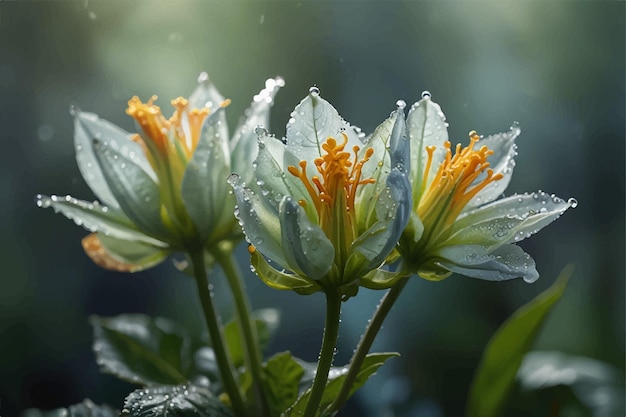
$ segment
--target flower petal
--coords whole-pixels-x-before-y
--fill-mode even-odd
[[[275,208],[278,212],[279,205],[285,195],[291,195],[296,201],[303,199],[310,202],[307,206],[314,208],[309,195],[306,191],[302,182],[286,172],[284,160],[289,158],[296,159],[292,155],[287,158],[284,143],[273,136],[268,135],[266,132],[261,132],[258,141],[258,154],[254,164],[254,171],[256,179],[256,184],[259,188],[261,193]],[[317,216],[312,208],[310,215]]]
[[[264,89],[254,96],[252,104],[246,111],[234,133],[230,143],[232,159],[232,168],[234,172],[238,172],[246,183],[250,183],[252,179],[252,171],[250,167],[255,159],[257,151],[257,135],[255,132],[255,128],[260,125],[265,127],[269,127],[269,113],[274,101],[274,97],[280,88],[284,86],[286,82],[281,78],[277,77],[266,80]]]
[[[140,145],[130,139],[131,135],[115,125],[105,120],[101,119],[95,114],[74,110],[74,142],[78,167],[84,179],[99,200],[109,207],[114,208],[119,208],[119,204],[110,189],[94,152],[93,146],[94,140],[105,142],[112,148],[116,150],[133,164],[137,165],[155,180],[156,177]]]
[[[574,205],[574,200],[567,201],[541,191],[533,194],[514,195],[473,210],[463,215],[453,224],[451,236],[446,239],[446,244],[462,244],[470,242],[487,246],[499,245],[527,238],[558,218],[563,212]]]
[[[93,148],[95,154],[111,192],[128,218],[144,232],[156,237],[164,237],[168,235],[161,220],[161,208],[159,186],[147,173],[107,143],[95,140]]]
[[[280,224],[282,231],[282,247],[290,269],[309,278],[316,280],[320,279],[330,270],[334,260],[335,251],[333,246],[320,227],[309,220],[304,209],[289,196],[285,196],[281,202],[279,210]]]
[[[431,101],[430,95],[425,95],[423,99],[413,105],[408,113],[407,122],[411,151],[411,162],[410,160],[411,173],[410,177],[413,184],[413,197],[414,201],[419,201],[420,185],[425,174],[432,179],[446,155],[446,151],[443,145],[448,139],[447,125],[445,116],[440,107],[435,103]],[[433,154],[433,160],[428,174],[424,172],[427,163],[428,157],[426,150],[426,146],[435,146],[436,148]]]
[[[193,109],[196,108],[200,109],[205,107],[209,108],[211,112],[215,112],[225,100],[210,79],[206,72],[202,72],[198,77],[198,85],[188,98],[189,108]],[[227,122],[225,113],[220,113],[218,125],[219,136],[226,155],[229,155],[229,146],[228,141],[229,135]]]
[[[228,178],[228,182],[233,189],[237,204],[235,211],[235,215],[239,221],[243,229],[248,241],[256,247],[258,251],[268,258],[284,267],[288,267],[285,255],[281,246],[281,228],[278,216],[278,211],[264,198],[244,186],[240,178],[237,174],[231,174]]]
[[[345,149],[351,149],[355,146],[362,147],[363,144],[359,138],[359,134],[356,129],[340,117],[336,109],[329,103],[320,97],[317,91],[313,91],[299,103],[291,114],[291,118],[288,123],[286,136],[287,150],[293,154],[299,160],[305,160],[310,162],[307,167],[308,177],[318,174],[312,161],[322,155],[322,145],[328,137],[336,138],[341,143],[341,132],[349,138]]]
[[[51,207],[56,211],[60,213],[77,224],[92,232],[100,232],[103,234],[120,239],[131,241],[143,242],[158,247],[167,247],[167,244],[146,235],[137,229],[135,225],[120,211],[101,205],[96,202],[92,203],[85,201],[79,200],[68,195],[64,197],[37,195],[37,205],[44,208]]]
[[[475,148],[486,146],[494,152],[487,160],[490,164],[490,168],[496,174],[502,174],[503,178],[497,181],[491,182],[476,195],[467,205],[465,210],[473,208],[492,201],[499,197],[505,190],[510,182],[515,164],[514,158],[517,154],[515,140],[522,131],[517,124],[513,124],[508,132],[504,132],[489,136],[476,142]],[[472,186],[480,183],[486,178],[487,174],[485,170],[480,176],[475,179]]]
[[[229,194],[229,187],[224,177],[224,173],[230,172],[230,162],[220,148],[220,140],[218,130],[219,116],[223,112],[223,108],[219,108],[216,112],[211,114],[204,123],[197,146],[186,168],[181,185],[181,196],[190,217],[193,221],[202,239],[206,240],[210,235],[217,239],[230,228],[233,217],[232,210],[235,204],[234,198]],[[220,227],[225,230],[218,230]]]
[[[118,239],[98,233],[92,233],[82,239],[81,243],[87,255],[91,258],[94,263],[103,268],[121,272],[136,272],[153,267],[165,260],[169,254],[169,250],[164,249],[134,241],[134,242]]]
[[[445,247],[436,254],[443,259],[436,262],[436,264],[450,271],[469,277],[493,281],[502,281],[522,277],[526,282],[531,283],[537,280],[539,276],[533,259],[519,247],[510,244],[499,247],[489,254],[483,247],[476,245],[469,245]]]

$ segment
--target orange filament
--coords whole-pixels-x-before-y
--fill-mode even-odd
[[[434,146],[426,147],[428,158],[423,180],[421,185],[423,194],[418,205],[417,211],[425,226],[430,227],[440,226],[445,228],[454,222],[462,210],[471,200],[475,195],[489,184],[504,178],[501,173],[495,174],[487,161],[488,156],[492,155],[493,151],[484,146],[475,151],[474,146],[480,139],[475,131],[470,131],[470,144],[463,149],[459,143],[456,147],[453,157],[449,140],[443,144],[446,149],[446,157],[439,167],[428,187],[427,186],[435,148]],[[479,182],[474,184],[474,182],[482,173],[486,173],[486,177]]]
[[[148,102],[144,103],[137,97],[135,96],[128,101],[128,106],[126,113],[133,117],[141,127],[146,137],[150,139],[156,147],[156,149],[161,155],[166,156],[168,152],[169,138],[170,131],[173,127],[173,138],[183,150],[187,159],[191,156],[197,145],[200,135],[203,121],[210,112],[208,108],[195,109],[188,109],[188,100],[182,97],[178,97],[170,102],[175,110],[172,116],[167,120],[163,115],[159,106],[153,105],[158,96],[152,96]],[[181,123],[185,114],[187,117],[189,128],[189,138],[184,132]],[[231,103],[229,99],[220,105],[224,107]]]
[[[353,213],[357,189],[359,185],[370,184],[376,181],[372,178],[361,179],[362,166],[370,159],[374,152],[372,148],[367,149],[362,159],[358,160],[359,146],[353,146],[354,160],[351,160],[352,155],[344,150],[348,140],[347,134],[342,133],[344,141],[340,144],[332,137],[327,138],[321,148],[326,152],[320,157],[315,159],[314,163],[319,174],[314,176],[309,180],[306,170],[307,162],[303,160],[299,163],[300,169],[294,166],[288,166],[288,170],[291,174],[300,179],[305,186],[311,198],[320,217],[323,210],[331,207],[333,203],[341,193],[345,193],[346,211]],[[299,204],[304,207],[307,203],[300,199]]]

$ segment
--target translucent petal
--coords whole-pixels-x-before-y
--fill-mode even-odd
[[[335,251],[333,246],[320,227],[309,220],[303,208],[290,197],[285,195],[280,205],[279,213],[282,232],[282,247],[290,269],[309,278],[316,280],[321,279],[330,269],[333,263]]]
[[[196,108],[200,109],[205,107],[209,108],[211,112],[215,112],[218,108],[225,100],[209,78],[207,73],[203,72],[198,77],[198,85],[189,97],[189,108],[193,109]],[[229,137],[228,127],[225,113],[223,111],[219,116],[217,122],[217,130],[225,155],[230,155],[230,150],[228,141]]]
[[[119,204],[108,186],[94,152],[93,147],[94,140],[105,143],[122,155],[131,163],[137,165],[154,179],[156,177],[140,145],[130,139],[130,134],[110,122],[99,118],[96,114],[77,111],[75,112],[74,127],[74,142],[78,167],[83,177],[98,199],[111,208],[119,208]]]
[[[485,145],[494,152],[487,160],[490,164],[490,168],[496,174],[502,174],[503,178],[489,184],[478,193],[466,206],[466,210],[492,201],[498,198],[505,190],[510,182],[515,164],[514,156],[517,154],[515,140],[521,132],[519,126],[513,124],[509,131],[492,135],[478,141],[474,147],[476,150]],[[487,174],[485,172],[475,180],[473,184],[477,184],[483,181]]]
[[[478,245],[453,246],[443,248],[436,254],[443,259],[436,262],[440,266],[450,271],[469,277],[493,281],[502,281],[521,277],[527,282],[531,283],[537,280],[539,275],[536,269],[534,260],[519,247],[515,245],[508,244],[500,247],[489,253],[482,247]]]
[[[265,284],[272,288],[280,290],[293,290],[303,295],[310,294],[320,290],[319,285],[312,280],[282,271],[278,271],[269,264],[257,250],[251,256],[251,264],[255,272]]]
[[[310,197],[301,181],[287,171],[283,161],[286,159],[285,145],[279,140],[272,136],[263,133],[259,138],[258,145],[258,155],[255,161],[255,165],[254,169],[256,180],[256,184],[261,193],[275,208],[278,212],[279,205],[285,195],[290,195],[297,201],[303,199],[310,203],[306,205],[312,208],[312,212],[308,213],[311,216],[316,216],[313,204],[310,200]],[[296,157],[290,156],[291,160]],[[293,163],[297,165],[295,161]]]
[[[305,160],[309,161],[307,168],[309,178],[318,173],[313,163],[314,159],[321,156],[322,152],[321,146],[328,137],[336,138],[339,143],[343,142],[342,132],[348,137],[348,143],[344,149],[350,150],[355,146],[362,147],[363,144],[359,138],[357,130],[344,120],[340,116],[334,107],[315,93],[311,93],[300,102],[291,114],[291,118],[288,123],[286,137],[287,149],[299,160]]]
[[[515,195],[497,201],[463,214],[452,226],[452,235],[446,240],[447,244],[477,243],[486,246],[494,246],[521,240],[527,238],[558,218],[566,210],[572,206],[572,202],[565,201],[553,195],[549,195],[543,191],[531,194]]]
[[[199,141],[191,159],[185,171],[181,186],[181,195],[187,211],[194,223],[200,235],[204,241],[211,235],[217,239],[230,228],[234,218],[232,213],[235,205],[234,197],[229,194],[230,189],[225,177],[230,173],[230,163],[220,146],[220,140],[217,136],[217,122],[224,109],[220,108],[217,112],[210,115],[203,125]]]
[[[419,201],[419,190],[422,189],[415,184],[421,184],[423,175],[427,175],[432,179],[440,164],[444,160],[446,153],[443,145],[448,139],[447,125],[445,116],[440,107],[436,103],[432,102],[429,95],[412,106],[408,114],[407,121],[411,151],[411,173],[410,177],[413,184],[413,197],[414,201]],[[424,173],[428,157],[426,150],[426,146],[436,146],[433,156],[433,161],[429,173]]]
[[[243,229],[247,239],[253,245],[265,256],[286,268],[287,266],[285,255],[281,246],[281,232],[280,223],[278,217],[278,212],[266,199],[259,195],[244,187],[238,174],[231,174],[227,180],[233,189],[237,204],[235,211],[235,215]]]
[[[146,235],[138,230],[134,224],[119,210],[103,206],[96,202],[90,202],[79,200],[68,195],[64,197],[37,195],[37,206],[45,208],[51,207],[58,213],[60,213],[77,224],[92,232],[99,232],[106,235],[120,239],[131,241],[138,241],[159,247],[167,247],[167,244]]]
[[[92,233],[81,240],[81,243],[87,255],[98,265],[106,269],[123,272],[136,272],[150,268],[164,261],[171,252],[167,249],[161,248],[135,241],[131,241],[118,239],[98,233]]]
[[[144,232],[158,238],[165,238],[168,234],[161,220],[161,208],[159,186],[147,173],[112,147],[103,142],[96,141],[93,146],[94,152],[110,189],[126,216]]]
[[[234,172],[239,172],[246,184],[251,182],[253,175],[250,166],[256,157],[257,151],[257,135],[254,129],[259,125],[269,128],[269,117],[270,109],[274,102],[274,97],[278,91],[284,84],[283,78],[271,78],[266,81],[264,89],[254,96],[253,101],[241,119],[237,128],[234,133],[230,143],[230,148],[232,151],[232,168]]]

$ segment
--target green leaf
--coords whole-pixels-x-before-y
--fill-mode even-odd
[[[265,376],[265,390],[270,404],[272,417],[278,417],[295,402],[298,396],[299,388],[299,383],[305,372],[302,366],[292,357],[289,351],[276,354],[267,360],[264,366]]]
[[[157,247],[142,242],[123,240],[108,236],[102,233],[98,233],[97,238],[102,246],[110,256],[119,261],[133,265],[132,272],[144,270],[152,267],[164,261],[170,253],[170,250]]]
[[[124,406],[120,416],[137,417],[214,417],[232,417],[231,411],[214,396],[208,389],[191,385],[179,385],[177,386],[163,386],[136,390],[125,399]]]
[[[92,316],[90,321],[94,329],[94,343],[93,348],[101,371],[115,376],[123,380],[141,385],[176,384],[185,383],[195,371],[193,360],[196,349],[200,346],[200,342],[192,339],[174,323],[164,318],[152,318],[142,315],[133,315],[129,314],[110,318]]]
[[[400,356],[398,353],[392,352],[386,353],[378,353],[368,354],[365,358],[349,393],[348,398],[354,394],[360,387],[364,385],[371,376],[390,358]],[[327,416],[324,412],[325,408],[329,406],[336,397],[340,390],[344,380],[345,380],[348,367],[333,368],[329,374],[329,380],[324,391],[317,416]],[[286,413],[287,416],[292,417],[302,416],[305,409],[311,393],[309,388]]]
[[[25,410],[21,417],[119,417],[119,411],[107,405],[96,405],[90,399],[86,399],[82,402],[65,408],[54,409],[56,410],[45,411],[34,409]]]
[[[254,268],[256,273],[265,284],[272,288],[282,290],[293,290],[304,295],[308,295],[320,290],[320,286],[313,281],[306,279],[297,275],[278,271],[269,265],[263,256],[257,250],[251,254],[251,264]]]
[[[556,302],[561,298],[573,269],[570,265],[564,269],[553,285],[517,311],[499,328],[489,342],[485,350],[471,386],[468,400],[467,417],[493,417],[497,416],[514,383],[516,375],[525,354],[529,351],[542,324]]]
[[[254,316],[254,321],[259,339],[259,343],[262,349],[266,347],[271,337],[277,329],[280,321],[280,312],[276,309],[269,308],[255,311],[251,314]],[[224,334],[227,344],[229,352],[235,367],[239,367],[245,365],[245,354],[241,334],[237,320],[232,320],[224,326]]]

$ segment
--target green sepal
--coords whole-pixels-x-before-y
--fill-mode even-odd
[[[407,276],[407,273],[402,271],[389,271],[381,269],[375,269],[361,278],[360,285],[366,288],[371,289],[377,290],[390,288],[394,285],[401,279]]]
[[[259,278],[267,285],[272,288],[280,290],[293,290],[302,295],[308,295],[321,290],[321,287],[314,281],[297,275],[279,271],[273,268],[258,251],[254,251],[251,255],[251,264]]]
[[[137,417],[166,417],[170,416],[183,417],[233,417],[232,412],[216,397],[206,388],[189,385],[179,385],[175,386],[161,386],[136,390],[127,396],[120,416]]]
[[[395,352],[388,352],[386,353],[374,353],[366,355],[360,369],[348,394],[348,398],[362,386],[366,383],[369,378],[390,358],[400,356],[400,354]],[[333,415],[332,410],[325,410],[337,396],[346,377],[348,366],[341,368],[335,368],[333,373],[340,376],[333,378],[329,377],[329,380],[325,388],[323,396],[318,410],[316,416],[321,417],[325,417]],[[286,411],[285,416],[292,417],[302,416],[312,391],[309,389]]]
[[[563,270],[553,285],[518,310],[500,326],[487,345],[471,385],[468,399],[466,416],[471,417],[493,417],[497,416],[514,384],[515,378],[524,356],[531,348],[542,324],[554,305],[562,296],[573,270],[571,266]]]

